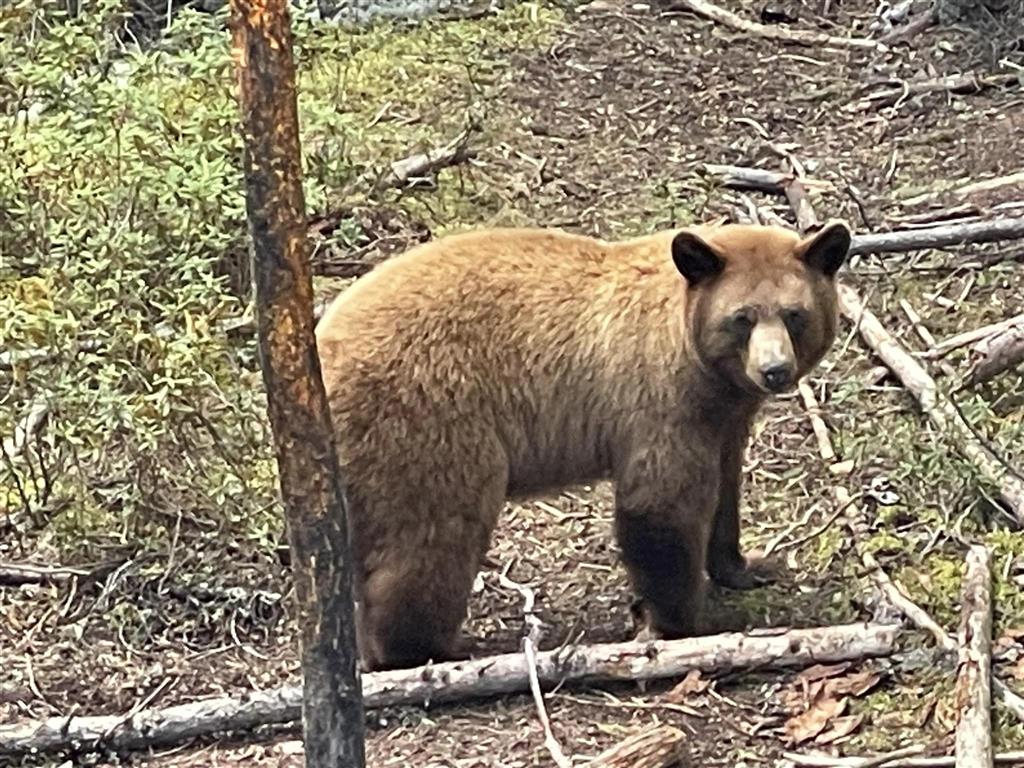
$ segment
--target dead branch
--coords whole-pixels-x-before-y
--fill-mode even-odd
[[[548,688],[569,682],[595,684],[680,677],[693,668],[707,673],[755,667],[789,667],[890,655],[895,650],[900,628],[895,625],[864,623],[808,629],[775,629],[744,633],[731,633],[671,641],[632,642],[572,647],[536,654],[539,683]],[[228,731],[247,731],[259,726],[293,724],[300,716],[302,692],[300,687],[292,686],[249,693],[243,698],[220,697],[160,709],[144,710],[131,716],[63,716],[17,725],[0,725],[0,754],[105,748],[126,750],[181,743],[195,737]],[[369,708],[449,702],[521,692],[529,689],[529,674],[523,653],[512,653],[462,662],[452,662],[411,669],[372,673],[361,676],[365,705]]]
[[[966,559],[966,572],[963,580],[961,625],[959,631],[958,675],[954,694],[959,714],[955,737],[956,768],[991,768],[993,761],[991,725],[991,661],[992,637],[991,552],[986,546],[975,545],[970,547]]]
[[[976,349],[978,358],[966,377],[964,386],[975,386],[988,381],[1004,372],[1014,369],[1024,363],[1024,322],[980,341]]]
[[[522,646],[527,667],[530,689],[544,734],[545,747],[558,768],[571,768],[572,762],[566,755],[554,734],[546,708],[538,676],[536,655],[541,633],[541,623],[534,610],[535,596],[532,589],[509,578],[503,571],[499,576],[499,583],[503,586],[519,593],[523,599],[524,620],[527,630],[522,640]]]
[[[928,757],[902,757],[898,754],[907,750],[900,750],[880,756],[887,758],[882,762],[869,762],[879,758],[845,757],[836,757],[828,755],[798,755],[785,752],[784,757],[792,764],[801,768],[864,768],[871,765],[884,766],[884,768],[956,768],[956,758],[944,756]],[[1024,751],[995,754],[994,765],[1020,766],[1024,764]],[[919,747],[908,748],[921,751]]]
[[[879,109],[897,105],[912,97],[934,93],[969,94],[979,92],[988,88],[1005,86],[1017,82],[1019,77],[1015,74],[1001,74],[984,76],[973,73],[968,73],[915,82],[906,82],[900,86],[872,93],[856,104],[854,108],[858,110]]]
[[[76,577],[82,577],[90,575],[90,571],[81,569],[66,567],[40,566],[0,562],[0,586],[17,586],[29,584],[62,583]]]
[[[824,461],[832,462],[836,457],[827,426],[820,415],[821,409],[809,384],[802,379],[798,386],[799,391],[815,436],[818,446],[819,454]]]
[[[586,764],[587,768],[689,768],[691,764],[690,757],[684,743],[685,736],[679,729],[666,725],[660,725],[637,733],[605,751]]]
[[[949,225],[911,230],[854,236],[850,251],[851,255],[893,253],[969,244],[1024,239],[1024,217],[1016,217]]]
[[[862,337],[889,369],[893,371],[918,402],[923,412],[942,434],[951,437],[963,455],[990,481],[997,485],[1014,518],[1019,524],[1024,525],[1024,482],[1004,465],[1001,460],[977,439],[957,408],[939,390],[934,380],[924,367],[892,336],[863,304],[856,292],[848,286],[840,286],[840,305],[843,313],[857,328]]]
[[[983,340],[1009,330],[1017,328],[1024,330],[1024,313],[995,323],[970,330],[956,335],[936,344],[933,348],[921,354],[921,357],[930,358],[941,357],[963,347]]]
[[[885,48],[880,43],[864,38],[846,38],[833,36],[809,30],[793,30],[771,26],[747,20],[704,0],[675,0],[670,9],[674,11],[682,10],[691,12],[734,30],[762,38],[784,43],[809,46],[848,48],[864,50],[879,50]]]
[[[733,189],[755,191],[785,196],[786,186],[796,179],[795,175],[758,168],[742,166],[706,164],[702,167],[707,174],[718,177],[723,185]],[[825,191],[832,189],[832,185],[826,181],[801,178],[801,184],[806,188],[819,189]]]
[[[468,143],[476,127],[471,125],[464,130],[456,137],[445,145],[433,148],[421,153],[417,153],[392,163],[389,171],[376,183],[377,191],[387,188],[402,188],[417,180],[429,177],[444,168],[464,162],[475,156],[475,152],[469,148]]]

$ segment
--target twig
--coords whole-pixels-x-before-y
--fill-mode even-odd
[[[509,578],[503,571],[499,576],[499,583],[503,586],[519,593],[523,599],[523,609],[524,619],[527,630],[522,639],[522,646],[527,665],[529,685],[534,702],[544,733],[545,746],[553,760],[561,768],[571,768],[572,762],[565,754],[553,732],[541,689],[537,671],[536,646],[540,642],[541,624],[534,611],[535,597],[532,589]]]
[[[545,687],[583,680],[592,685],[620,681],[650,680],[679,677],[692,669],[711,673],[750,668],[789,667],[890,655],[895,650],[900,628],[897,624],[857,624],[809,629],[775,629],[746,633],[730,633],[671,641],[633,642],[573,647],[562,650],[538,652],[536,662],[538,680]],[[0,726],[0,754],[63,750],[73,745],[82,752],[101,748],[127,750],[180,743],[196,737],[226,731],[246,731],[264,725],[296,723],[301,714],[302,687],[290,686],[267,691],[249,692],[242,698],[221,697],[137,713],[129,722],[122,723],[103,740],[111,724],[123,720],[123,716],[54,717],[47,720]],[[473,660],[362,675],[364,699],[367,708],[447,702],[514,693],[529,689],[529,674],[523,653],[513,653]]]
[[[784,43],[812,46],[849,48],[865,50],[877,50],[885,48],[880,43],[864,38],[846,38],[833,36],[808,30],[792,30],[763,24],[746,20],[731,12],[703,0],[675,0],[671,7],[673,11],[686,10],[734,30],[759,37]]]
[[[1004,463],[985,446],[979,442],[955,405],[940,392],[934,380],[924,367],[892,336],[863,304],[855,291],[846,285],[839,287],[840,305],[842,312],[858,330],[860,335],[917,400],[922,410],[941,433],[953,439],[961,452],[982,475],[999,487],[1000,494],[1009,507],[1014,519],[1024,526],[1024,481],[1007,468]]]
[[[959,631],[959,657],[957,681],[954,695],[959,715],[955,738],[956,768],[991,768],[993,761],[991,725],[991,652],[992,640],[991,553],[985,546],[975,545],[970,547],[966,559],[966,572],[963,580],[961,625]]]
[[[38,566],[27,564],[21,564],[0,562],[0,586],[18,586],[26,584],[62,583],[76,576],[80,577],[89,575],[91,571],[67,567]]]
[[[905,299],[901,299],[899,302],[901,308],[904,312],[917,334],[926,345],[930,348],[936,347],[936,341],[934,337],[924,324],[921,317],[909,302]]]
[[[977,93],[987,88],[1008,85],[1018,81],[1017,74],[1002,74],[986,77],[971,73],[960,75],[948,76],[920,82],[908,82],[899,87],[876,92],[869,95],[856,104],[855,108],[861,110],[882,108],[898,105],[913,96],[944,92],[958,94]]]
[[[837,457],[831,440],[827,426],[821,416],[821,409],[810,386],[805,380],[800,380],[798,388],[817,442],[819,454],[824,461],[831,462]]]
[[[666,725],[660,725],[637,733],[605,751],[586,764],[587,768],[689,768],[691,761],[684,743],[685,735],[679,729]]]

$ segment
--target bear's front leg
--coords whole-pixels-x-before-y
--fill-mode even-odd
[[[721,472],[717,508],[707,554],[708,573],[716,584],[732,589],[747,590],[771,583],[777,579],[777,567],[773,561],[758,556],[754,553],[744,556],[740,548],[740,534],[739,509],[741,496],[743,455],[746,438],[746,433],[723,445],[721,460]]]
[[[649,631],[670,639],[699,634],[706,582],[706,556],[717,496],[718,461],[706,461],[697,453],[681,453],[665,444],[646,448],[630,457],[616,477],[616,534],[624,563],[646,619]]]
[[[616,517],[616,532],[623,559],[646,620],[647,628],[657,636],[668,639],[692,636],[700,633],[705,589],[705,554],[707,543],[707,526],[664,519],[673,516],[667,509],[657,511],[618,510]]]

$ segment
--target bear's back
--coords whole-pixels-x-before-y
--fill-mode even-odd
[[[615,244],[553,230],[499,229],[451,236],[421,245],[383,264],[336,299],[317,327],[324,379],[341,440],[355,452],[358,440],[409,440],[419,428],[443,438],[470,425],[495,436],[509,454],[513,475],[519,466],[524,479],[510,478],[512,486],[556,481],[562,465],[605,471],[610,460],[602,448],[620,437],[606,432],[619,426],[616,414],[643,410],[637,398],[658,396],[657,377],[670,375],[681,334],[683,287],[659,236]],[[645,371],[644,360],[659,360],[655,371]]]

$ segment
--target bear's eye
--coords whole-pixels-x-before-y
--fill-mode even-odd
[[[742,336],[748,335],[752,329],[755,323],[755,319],[751,311],[744,309],[734,313],[728,317],[724,325],[729,332]]]
[[[808,320],[806,310],[792,308],[790,309],[784,309],[781,313],[782,320],[791,334],[796,335],[803,331],[807,324]]]

